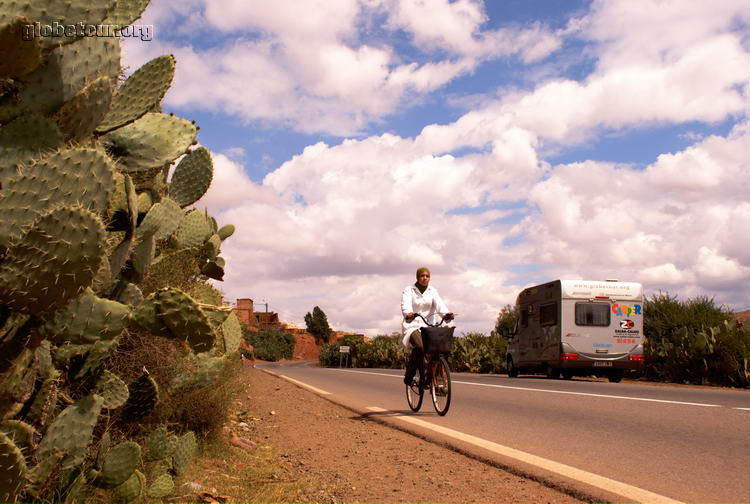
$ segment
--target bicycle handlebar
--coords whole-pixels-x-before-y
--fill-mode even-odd
[[[447,314],[441,316],[441,318],[440,322],[436,324],[432,324],[425,319],[421,314],[417,313],[416,314],[415,318],[418,317],[422,319],[428,326],[433,327],[437,327],[442,325],[446,318]],[[455,318],[455,314],[453,314],[454,316]],[[413,318],[412,321],[414,320]]]

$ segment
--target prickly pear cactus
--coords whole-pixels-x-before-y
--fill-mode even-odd
[[[24,37],[27,25],[129,25],[139,18],[149,0],[0,0],[0,501],[84,501],[94,486],[111,489],[114,497],[125,502],[161,499],[173,490],[172,478],[164,471],[174,463],[184,473],[197,445],[193,434],[179,438],[160,430],[158,448],[147,448],[150,467],[143,466],[138,445],[126,440],[110,450],[102,432],[133,432],[132,420],[142,420],[159,405],[159,385],[146,373],[127,386],[113,366],[133,332],[144,338],[166,338],[181,341],[179,358],[190,364],[203,354],[200,382],[208,385],[225,358],[219,356],[235,346],[236,328],[217,291],[205,283],[210,278],[221,280],[225,271],[220,244],[235,231],[231,224],[220,228],[214,218],[190,207],[205,194],[211,183],[214,169],[208,149],[195,146],[198,128],[192,121],[161,112],[161,103],[174,77],[176,61],[172,55],[158,56],[121,82],[120,41],[118,37]],[[177,289],[168,276],[151,275],[180,258],[190,271],[179,272],[195,290]],[[94,459],[92,445],[100,447],[98,461]],[[170,384],[165,377],[163,393],[168,393]]]

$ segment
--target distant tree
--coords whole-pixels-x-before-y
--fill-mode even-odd
[[[306,325],[307,331],[314,335],[317,344],[329,342],[332,331],[328,323],[327,317],[323,311],[317,306],[315,306],[311,314],[309,311],[304,318]]]
[[[495,333],[501,335],[503,329],[507,329],[509,333],[512,332],[519,317],[518,308],[509,304],[502,308],[497,317],[494,330]]]

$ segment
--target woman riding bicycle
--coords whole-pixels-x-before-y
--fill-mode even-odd
[[[448,309],[437,290],[429,285],[430,277],[430,270],[425,267],[420,267],[416,273],[417,281],[403,290],[401,308],[404,319],[402,326],[403,337],[401,342],[403,346],[412,350],[406,369],[404,383],[409,386],[414,379],[417,369],[423,365],[424,359],[424,348],[420,329],[428,325],[417,314],[432,322],[438,316],[443,316],[446,321],[450,321],[455,317]]]

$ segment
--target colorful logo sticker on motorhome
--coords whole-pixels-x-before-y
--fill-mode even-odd
[[[641,305],[637,304],[629,305],[614,303],[612,306],[612,313],[618,316],[622,316],[641,315]]]
[[[633,329],[634,325],[634,321],[630,320],[631,319],[620,320],[620,328],[625,329]]]

